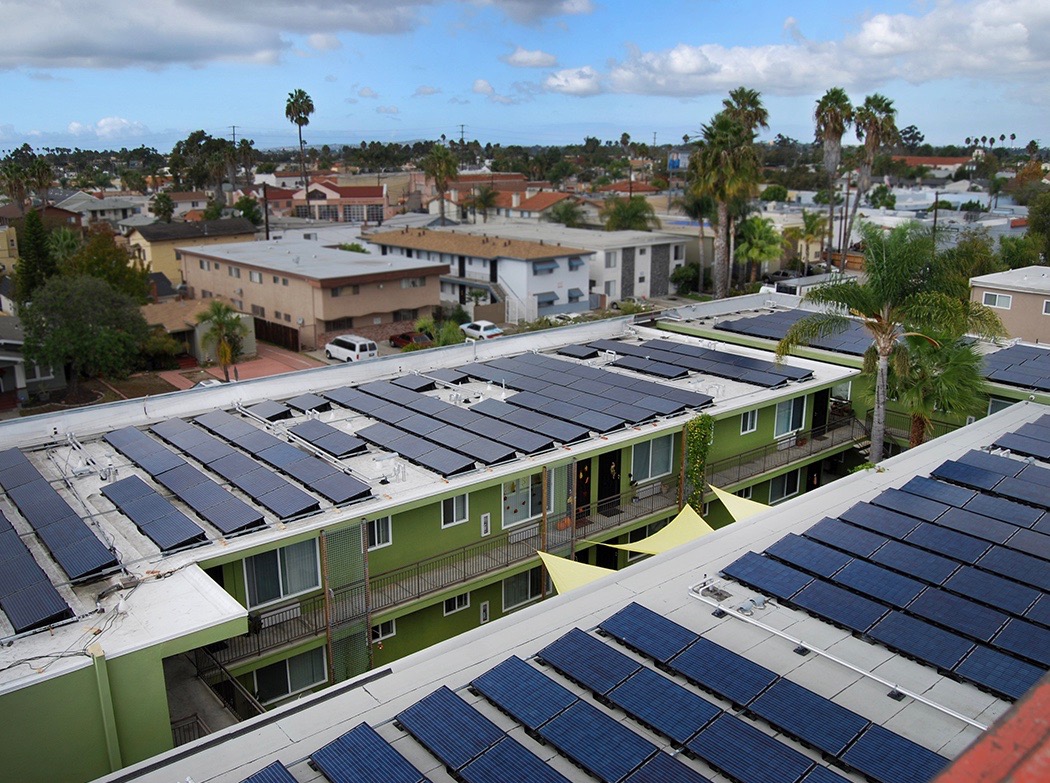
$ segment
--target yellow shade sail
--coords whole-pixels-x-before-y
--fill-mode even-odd
[[[735,521],[740,521],[769,509],[770,506],[734,495],[711,485],[711,489],[719,500],[721,501]]]
[[[648,554],[659,554],[712,532],[713,530],[692,507],[687,505],[679,513],[668,525],[647,538],[626,544],[617,544],[603,543],[604,545],[623,550]]]
[[[613,570],[578,562],[539,551],[537,553],[545,566],[558,594],[563,594],[571,590],[585,585],[610,574],[617,573]]]

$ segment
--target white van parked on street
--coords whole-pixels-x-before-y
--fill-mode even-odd
[[[375,342],[359,335],[347,334],[333,338],[325,347],[325,356],[330,359],[346,362],[355,362],[376,357],[379,351]]]

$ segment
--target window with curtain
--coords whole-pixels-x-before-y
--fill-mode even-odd
[[[261,703],[268,704],[325,683],[327,679],[325,651],[322,646],[309,651],[258,669],[254,672],[257,697]]]
[[[791,400],[787,400],[779,403],[776,408],[776,415],[774,437],[777,438],[802,429],[804,424],[805,404],[805,397],[798,397]]]
[[[540,517],[542,513],[542,474],[535,475],[503,483],[504,508],[502,524],[505,529]],[[548,512],[553,511],[553,491],[548,498]]]
[[[311,539],[245,558],[244,566],[249,609],[320,588],[320,578],[316,539]]]
[[[673,435],[667,435],[652,440],[636,444],[633,448],[632,465],[631,471],[634,481],[640,482],[670,474],[672,467]]]
[[[520,573],[503,580],[503,609],[506,611],[534,600],[541,596],[542,580],[541,568],[537,567],[527,572]]]

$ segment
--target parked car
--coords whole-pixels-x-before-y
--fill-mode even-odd
[[[480,320],[460,325],[460,329],[466,337],[474,339],[492,339],[501,336],[503,333],[502,329],[492,322],[485,320]]]
[[[379,351],[375,342],[359,335],[347,334],[335,337],[332,341],[325,345],[325,356],[330,359],[346,362],[354,362],[376,357]]]
[[[433,339],[428,335],[421,332],[414,331],[410,331],[394,335],[390,338],[389,343],[392,347],[400,348],[404,348],[410,345],[420,347],[428,347],[434,344]]]
[[[548,319],[553,325],[563,325],[575,323],[580,319],[580,315],[571,313],[559,313],[547,317]]]
[[[207,379],[196,382],[193,386],[193,388],[204,388],[218,386],[223,384],[223,381],[218,379]]]
[[[628,296],[612,302],[609,306],[611,310],[622,310],[624,305],[634,308],[644,310],[649,308],[649,304],[642,300],[632,296]]]
[[[764,274],[762,277],[763,282],[768,283],[775,283],[787,280],[799,278],[800,274],[798,271],[783,269]]]

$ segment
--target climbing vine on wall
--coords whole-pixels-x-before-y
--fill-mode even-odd
[[[689,493],[687,503],[700,513],[703,501],[704,487],[704,478],[709,451],[713,437],[714,420],[710,415],[701,413],[686,424],[686,480]]]

